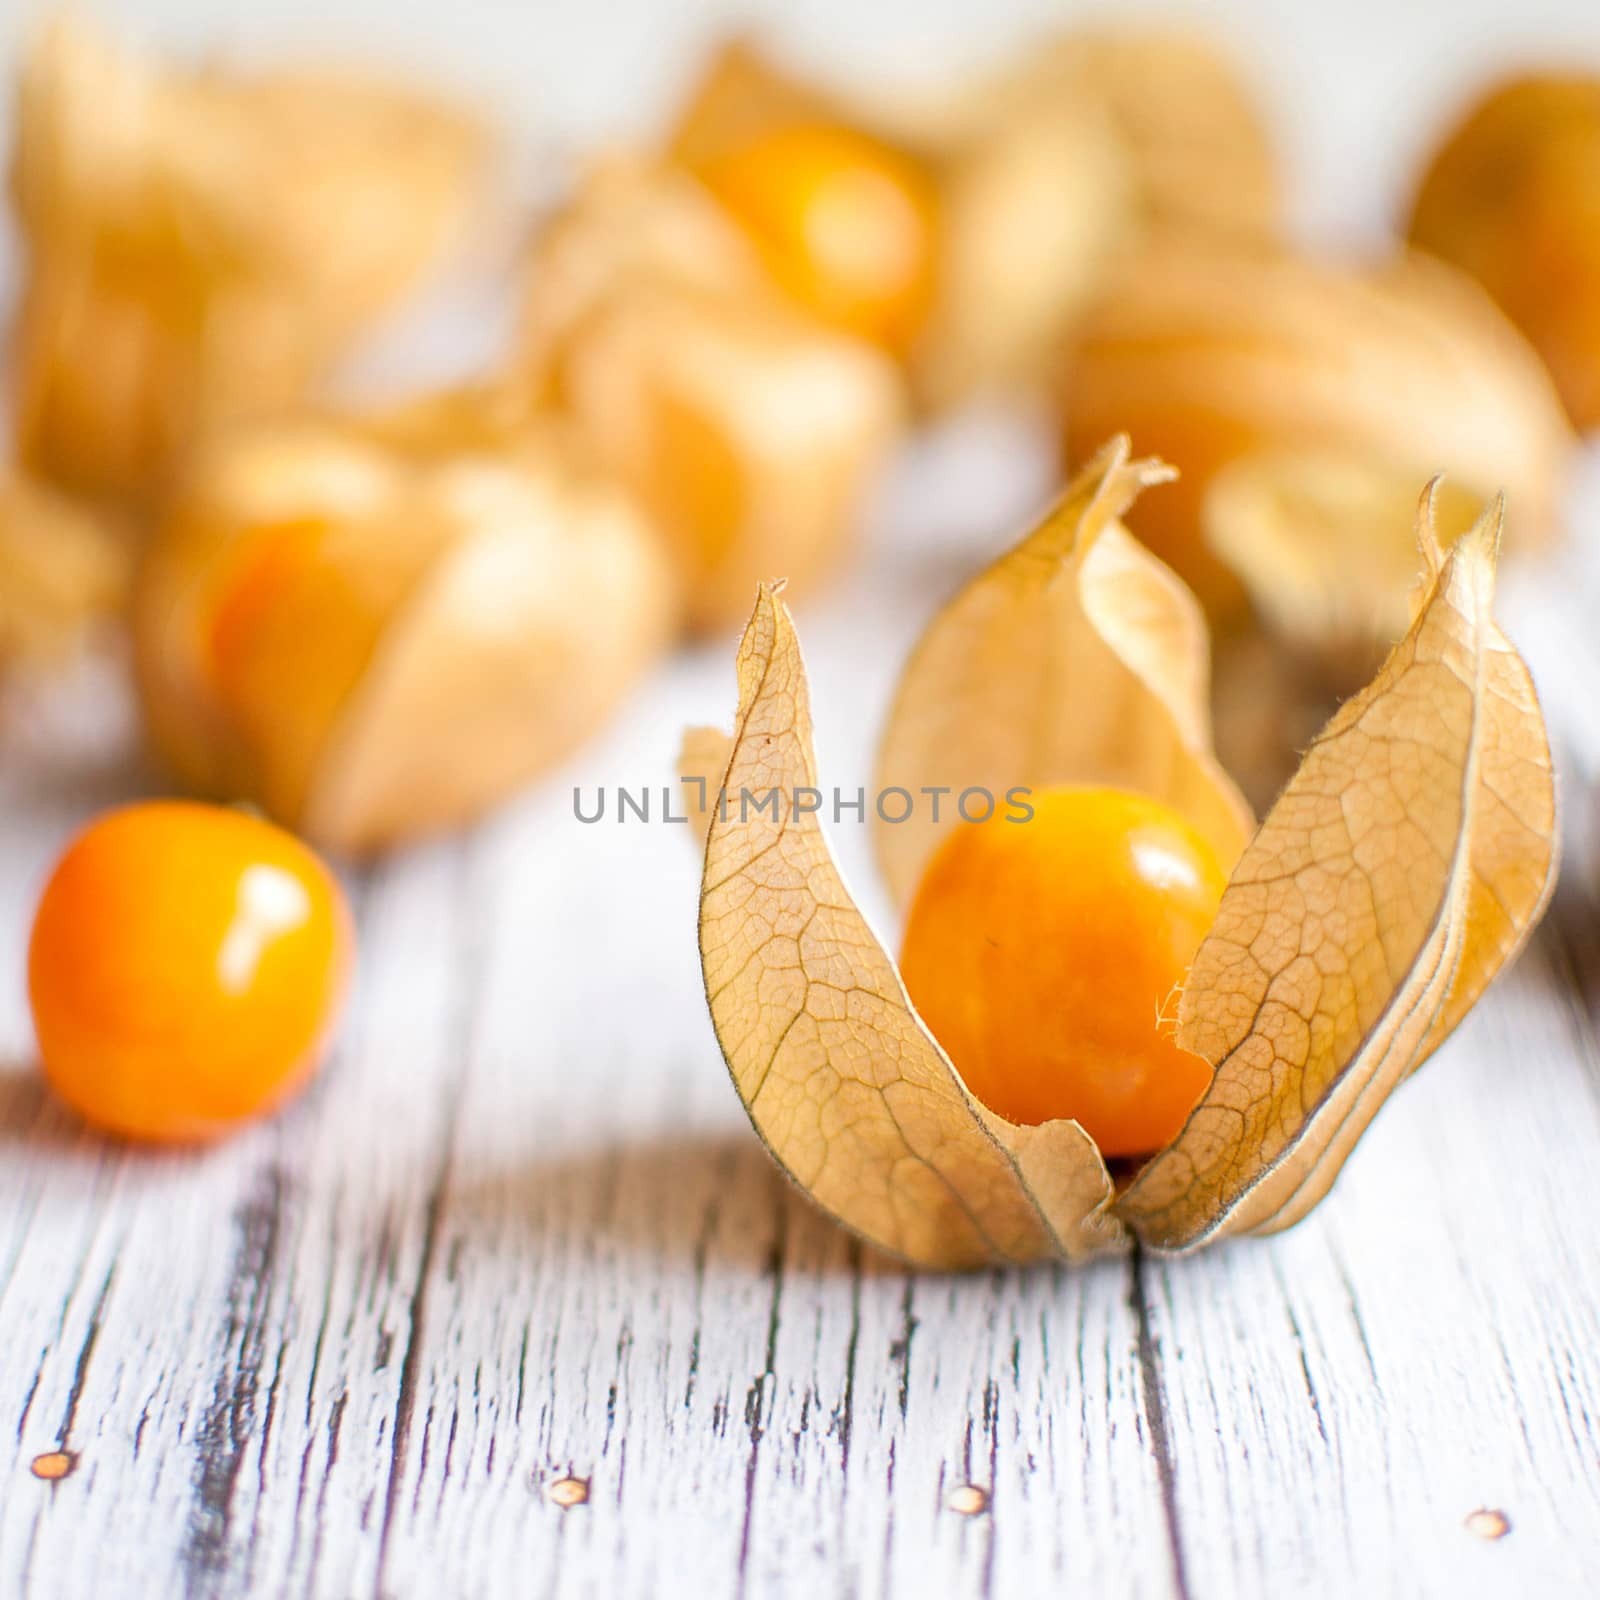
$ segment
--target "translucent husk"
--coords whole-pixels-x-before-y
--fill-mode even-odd
[[[902,387],[890,359],[862,341],[835,333],[790,307],[767,283],[745,240],[692,178],[675,170],[623,163],[601,168],[542,230],[531,250],[515,380],[525,392],[562,410],[601,463],[629,487],[663,534],[680,577],[688,623],[700,630],[725,625],[743,613],[753,584],[782,570],[800,587],[819,581],[837,566],[861,520],[867,494],[904,426]]]
[[[1452,269],[1413,253],[1370,268],[1318,263],[1276,250],[1203,243],[1192,238],[1148,250],[1126,263],[1079,331],[1065,372],[1064,429],[1068,458],[1084,460],[1112,428],[1126,427],[1180,469],[1177,491],[1136,507],[1129,526],[1194,586],[1215,616],[1238,610],[1239,580],[1205,541],[1206,497],[1222,469],[1262,451],[1281,458],[1312,451],[1324,466],[1296,490],[1307,499],[1322,485],[1333,491],[1314,520],[1337,522],[1342,501],[1360,501],[1338,485],[1327,464],[1347,460],[1358,477],[1373,475],[1413,486],[1443,470],[1460,490],[1485,502],[1504,485],[1512,507],[1512,544],[1529,550],[1552,541],[1558,529],[1561,482],[1572,435],[1538,358],[1476,285]],[[1406,519],[1395,519],[1387,566],[1403,561],[1411,539]],[[1350,578],[1357,583],[1366,533],[1352,529]]]
[[[829,93],[783,69],[738,37],[714,56],[678,121],[668,145],[671,158],[691,171],[707,172],[766,133],[785,127],[836,128],[860,136],[904,174],[933,220],[923,326],[897,341],[919,403],[937,410],[977,395],[1036,388],[1046,379],[1067,328],[1096,287],[1115,248],[1125,241],[1130,173],[1102,108],[1079,97],[1038,94],[1016,97],[1003,87],[965,87],[915,105]]]
[[[97,495],[144,494],[188,441],[234,419],[272,413],[298,400],[353,339],[405,295],[466,221],[484,165],[486,138],[476,119],[427,95],[379,80],[317,69],[234,72],[217,66],[178,69],[125,52],[74,17],[42,29],[26,57],[18,92],[12,184],[28,259],[15,330],[17,448],[29,467]]]
[[[1504,82],[1479,100],[1451,132],[1425,171],[1410,219],[1410,240],[1475,276],[1525,334],[1547,364],[1575,425],[1587,429],[1600,425],[1600,73],[1575,71],[1529,75]]]
[[[259,426],[214,443],[183,476],[154,533],[135,587],[135,647],[146,717],[156,746],[187,781],[210,794],[251,798],[322,845],[364,853],[472,818],[591,735],[668,643],[676,623],[675,588],[654,532],[623,493],[594,471],[561,427],[458,394],[372,420],[328,419]]]

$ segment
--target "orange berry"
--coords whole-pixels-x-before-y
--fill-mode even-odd
[[[822,122],[779,125],[702,164],[699,175],[753,238],[775,280],[787,294],[829,324],[904,356],[919,333],[931,306],[935,249],[935,201],[932,180],[914,161],[863,133]]]
[[[908,917],[901,968],[911,998],[976,1098],[1019,1125],[1067,1117],[1078,1121],[1107,1155],[1144,1155],[1171,1141],[1211,1078],[1208,1063],[1176,1046],[1169,1023],[1174,995],[1217,911],[1226,880],[1208,843],[1175,811],[1155,799],[1117,790],[1070,787],[1035,792],[1031,820],[1010,822],[1003,813],[952,831],[931,860]]]
[[[211,1137],[280,1104],[310,1076],[335,1023],[352,966],[354,931],[336,878],[306,846],[271,824],[228,809],[186,802],[151,802],[114,810],[85,827],[60,858],[36,911],[29,951],[30,998],[45,1073],[59,1094],[92,1124],[137,1140],[186,1141]]]

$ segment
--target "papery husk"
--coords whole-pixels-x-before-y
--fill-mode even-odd
[[[659,185],[639,174],[580,191],[533,244],[515,381],[561,408],[605,467],[629,487],[662,531],[680,575],[688,623],[699,630],[725,625],[744,612],[754,583],[780,572],[802,589],[833,570],[859,526],[866,496],[905,426],[902,386],[891,360],[865,342],[834,333],[781,301],[754,266],[740,235],[691,178],[667,172]]]
[[[778,126],[855,120],[839,99],[781,66],[747,36],[736,32],[722,41],[712,53],[675,120],[665,143],[669,159],[690,171],[703,168]]]
[[[1135,179],[1123,148],[1098,104],[1069,96],[998,97],[970,110],[935,148],[941,198],[935,296],[927,327],[912,354],[912,380],[921,405],[936,412],[976,398],[1047,393],[1060,367],[1064,342],[1133,236]]]
[[[1014,62],[943,95],[931,94],[888,112],[906,139],[934,155],[941,173],[943,239],[939,301],[913,371],[920,398],[937,409],[980,395],[1035,394],[1057,383],[1071,331],[1116,273],[1119,258],[1151,234],[1213,233],[1265,241],[1282,231],[1277,162],[1261,112],[1233,66],[1206,38],[1158,28],[1082,27],[1031,44]]]
[[[572,193],[538,228],[528,252],[513,363],[521,387],[539,402],[560,403],[565,356],[588,322],[612,303],[625,286],[640,282],[663,282],[730,298],[777,299],[753,246],[692,174],[638,154],[611,152],[594,159],[583,171]]]
[[[1175,1142],[1150,1160],[1120,1198],[1091,1140],[1070,1120],[1017,1128],[977,1104],[912,1007],[895,965],[849,896],[820,829],[817,782],[805,672],[789,615],[774,587],[764,585],[739,653],[740,711],[721,784],[730,801],[710,816],[700,914],[700,951],[713,1024],[736,1086],[764,1143],[798,1184],[849,1229],[920,1267],[952,1268],[1119,1251],[1135,1236],[1152,1249],[1186,1249],[1217,1234],[1288,1226],[1321,1197],[1384,1096],[1446,1037],[1536,923],[1554,880],[1554,807],[1546,737],[1527,671],[1488,615],[1501,514],[1498,502],[1447,557],[1434,537],[1429,502],[1421,534],[1428,575],[1414,627],[1373,682],[1334,719],[1242,855],[1180,997],[1179,1042],[1215,1064],[1216,1078]],[[971,635],[974,617],[1080,579],[1084,556],[1120,545],[1109,518],[1155,472],[1116,444],[1099,459],[1042,528],[960,595],[929,637]],[[1151,695],[1144,714],[1160,716],[1193,693],[1165,608],[1131,606],[1120,622],[1131,635],[1156,618],[1148,643],[1124,648],[1157,681],[1177,670],[1173,692]],[[984,700],[948,714],[969,739],[965,716],[1063,719],[1084,708],[1026,688],[1011,711]],[[1062,620],[1066,631],[1099,630],[1091,607]],[[692,740],[690,766],[716,759],[715,740]],[[975,677],[1005,665],[978,650]],[[913,657],[911,682],[932,670]]]
[[[1030,45],[1012,68],[999,74],[985,93],[1021,114],[1026,107],[1071,104],[1094,107],[1108,119],[1132,178],[1132,199],[1139,230],[1190,231],[1270,240],[1282,232],[1282,188],[1276,154],[1263,111],[1235,63],[1208,37],[1169,28],[1087,26]]]
[[[720,787],[727,772],[733,741],[728,731],[713,725],[692,725],[683,730],[675,768],[682,793],[682,804],[677,808],[686,818],[702,851],[719,802]]]
[[[127,584],[131,546],[125,532],[89,508],[13,471],[0,470],[0,674],[14,667],[51,667],[61,663],[96,631],[120,620]]]
[[[1342,707],[1313,746],[1236,868],[1212,929],[1197,952],[1178,1010],[1177,1041],[1212,1063],[1216,1077],[1176,1140],[1143,1168],[1117,1209],[1148,1245],[1185,1250],[1220,1234],[1277,1231],[1302,1218],[1327,1192],[1356,1141],[1390,1091],[1433,1052],[1526,939],[1553,890],[1557,865],[1554,791],[1547,738],[1528,671],[1489,614],[1503,510],[1498,499],[1447,556],[1434,535],[1430,495],[1419,522],[1429,579],[1416,620],[1370,686]]]
[[[1098,455],[1030,534],[961,590],[932,620],[906,663],[884,730],[875,776],[877,790],[980,787],[999,797],[1015,786],[1040,789],[1072,782],[1152,794],[1187,818],[1212,847],[1224,872],[1239,855],[1255,823],[1247,804],[1212,754],[1209,703],[1209,641],[1203,615],[1177,578],[1131,538],[1119,520],[1147,487],[1164,494],[1173,472],[1156,460],[1130,460],[1128,439],[1120,436]],[[952,803],[938,821],[929,805],[895,826],[875,821],[873,837],[880,869],[898,905],[907,906],[935,849],[960,820]]]
[[[25,60],[18,96],[12,187],[29,258],[16,325],[16,417],[19,454],[35,470],[97,495],[141,495],[189,440],[233,420],[270,413],[298,399],[360,333],[401,299],[465,224],[483,171],[488,141],[477,119],[430,96],[383,80],[318,69],[235,72],[214,66],[176,69],[122,51],[75,17],[41,30]]]
[[[1202,510],[1207,545],[1245,585],[1258,620],[1282,651],[1300,657],[1335,691],[1347,692],[1365,682],[1409,624],[1417,569],[1414,478],[1368,457],[1330,449],[1256,451],[1222,468],[1209,487]],[[1435,493],[1436,532],[1445,549],[1472,526],[1485,508],[1482,498],[1446,480]]]
[[[154,743],[184,779],[206,793],[252,799],[330,849],[363,853],[473,818],[567,753],[602,722],[667,644],[676,626],[675,588],[655,534],[625,495],[587,465],[582,452],[556,423],[531,426],[508,448],[492,420],[469,426],[472,404],[464,397],[370,422],[330,419],[256,427],[210,446],[186,474],[155,532],[136,586],[135,638],[143,702]],[[245,643],[222,649],[242,613]]]
[[[1124,428],[1180,469],[1176,492],[1147,498],[1130,516],[1130,528],[1182,574],[1216,616],[1238,613],[1241,595],[1237,579],[1202,543],[1203,500],[1221,468],[1257,450],[1331,450],[1370,462],[1373,469],[1420,483],[1439,472],[1484,501],[1503,484],[1514,508],[1513,544],[1527,550],[1549,543],[1558,530],[1561,478],[1573,437],[1539,359],[1477,286],[1458,272],[1414,253],[1368,269],[1319,263],[1278,252],[1190,240],[1146,251],[1128,264],[1079,330],[1065,374],[1064,425],[1068,459],[1084,459],[1113,428]]]
[[[1103,108],[1082,96],[1013,92],[1011,83],[968,85],[914,107],[889,97],[830,92],[779,66],[744,38],[733,38],[717,52],[677,122],[668,144],[670,158],[692,171],[712,175],[763,136],[785,128],[834,128],[858,137],[917,194],[932,223],[933,247],[922,327],[901,330],[890,346],[907,364],[915,398],[924,409],[943,409],[976,397],[1042,390],[1053,374],[1066,330],[1097,289],[1115,252],[1128,242],[1131,176]]]
[[[1077,1259],[1123,1244],[1121,1230],[1107,1217],[1112,1181],[1087,1135],[1071,1121],[1020,1130],[977,1105],[915,1012],[894,964],[849,896],[816,818],[782,803],[780,822],[740,818],[740,792],[790,794],[816,785],[808,693],[791,618],[772,586],[764,584],[739,653],[740,710],[725,785],[732,803],[710,821],[700,913],[700,946],[708,1002],[725,1058],[757,1132],[780,1165],[824,1210],[869,1242],[920,1267],[962,1268],[1054,1257]]]
[[[1576,71],[1525,75],[1502,83],[1476,102],[1453,129],[1427,168],[1411,211],[1410,241],[1467,271],[1482,284],[1529,339],[1548,366],[1574,423],[1585,430],[1600,425],[1600,73]]]

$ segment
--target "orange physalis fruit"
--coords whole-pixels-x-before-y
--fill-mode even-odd
[[[763,585],[738,654],[739,707],[731,740],[695,731],[683,766],[711,795],[697,932],[708,1008],[729,1074],[765,1146],[814,1201],[860,1237],[914,1265],[943,1270],[1052,1259],[1074,1262],[1130,1247],[1184,1252],[1217,1237],[1286,1229],[1319,1204],[1385,1098],[1438,1049],[1524,942],[1552,892],[1558,855],[1549,743],[1530,676],[1490,610],[1503,510],[1498,499],[1444,552],[1430,487],[1416,523],[1422,576],[1411,627],[1370,681],[1326,726],[1257,828],[1211,751],[1205,626],[1196,599],[1131,537],[1120,518],[1141,490],[1171,476],[1116,437],[1018,545],[976,575],[930,622],[901,674],[878,755],[875,846],[892,903],[909,908],[904,962],[894,962],[844,881],[826,835],[805,662],[778,586]],[[974,798],[1005,796],[998,819],[968,822]]]
[[[819,121],[777,125],[701,163],[697,173],[751,237],[774,279],[790,297],[828,324],[903,356],[919,335],[932,303],[936,230],[935,188],[931,175],[913,159],[863,131]]]
[[[343,895],[333,875],[306,846],[270,823],[231,810],[189,802],[149,802],[113,811],[84,828],[58,862],[36,912],[29,952],[30,997],[44,1070],[56,1091],[90,1123],[126,1137],[167,1143],[212,1137],[285,1101],[312,1072],[335,1023],[352,966],[353,930]]]
[[[1170,1141],[1212,1078],[1208,1063],[1178,1046],[1164,1021],[1200,942],[1214,921],[1226,880],[1213,848],[1179,812],[1150,797],[1116,789],[1064,786],[1034,793],[1029,814],[1001,812],[948,834],[933,858],[910,909],[900,964],[904,982],[921,1015],[978,1100],[1013,1123],[1031,1125],[1066,1117],[1078,1122],[1107,1156],[1145,1155]]]

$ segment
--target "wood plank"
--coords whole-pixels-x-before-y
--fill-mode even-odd
[[[732,688],[726,647],[686,655],[569,770],[467,837],[426,847],[352,880],[364,942],[358,999],[337,1058],[307,1098],[276,1121],[212,1151],[153,1156],[105,1148],[46,1100],[33,1073],[19,973],[28,914],[45,863],[79,815],[148,783],[93,726],[71,732],[58,770],[0,748],[0,1594],[661,1594],[690,1596],[1056,1592],[1186,1596],[1582,1593],[1600,1552],[1600,1291],[1594,1151],[1600,1147],[1600,962],[1592,862],[1593,561],[1578,555],[1552,623],[1546,587],[1509,596],[1563,737],[1566,812],[1578,845],[1549,933],[1460,1035],[1384,1113],[1322,1211],[1281,1240],[1242,1242],[1192,1258],[961,1278],[915,1277],[864,1255],[781,1182],[747,1130],[706,1025],[692,941],[696,862],[679,828],[574,822],[572,785],[664,782],[680,722],[727,715]],[[861,773],[894,662],[931,600],[1002,526],[978,520],[922,461],[861,584],[803,615],[828,773]],[[53,1486],[30,1475],[35,1455],[74,1451],[77,1470]],[[848,870],[867,884],[865,838],[847,826],[838,840]],[[1511,1531],[1489,1541],[1466,1526],[1475,1509],[1503,1509]],[[582,1504],[557,1503],[564,1479],[587,1484]]]

